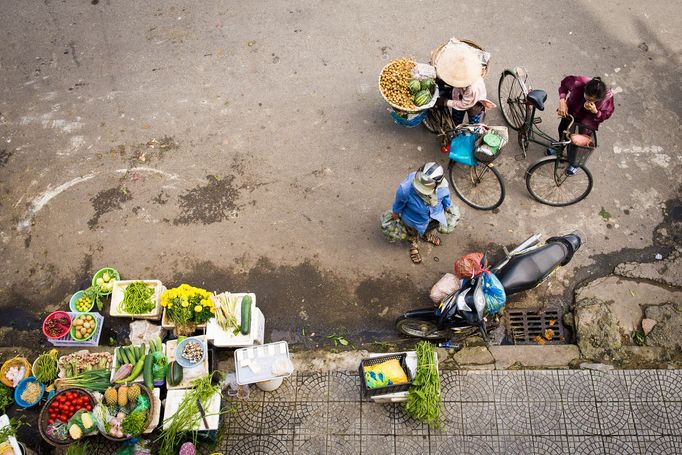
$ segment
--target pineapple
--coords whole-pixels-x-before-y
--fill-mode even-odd
[[[133,403],[135,403],[139,397],[141,393],[141,390],[139,386],[140,385],[134,384],[129,387],[127,392],[128,400]]]
[[[113,406],[117,404],[118,399],[117,390],[112,387],[108,387],[110,388],[107,388],[104,394],[105,401],[108,406]]]
[[[128,402],[128,387],[124,385],[123,385],[118,388],[118,404],[121,408],[122,407],[126,406]]]

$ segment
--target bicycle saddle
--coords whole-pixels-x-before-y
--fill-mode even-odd
[[[543,111],[544,109],[544,103],[547,98],[547,93],[543,90],[533,90],[528,93],[527,98],[528,102],[537,108],[538,110]]]

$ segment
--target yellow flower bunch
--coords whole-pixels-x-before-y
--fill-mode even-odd
[[[161,297],[161,304],[165,309],[168,317],[174,324],[203,324],[214,315],[214,304],[211,298],[212,294],[204,289],[194,287],[187,284],[182,284],[175,288],[168,289]]]

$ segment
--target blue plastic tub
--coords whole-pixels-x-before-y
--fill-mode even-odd
[[[400,115],[395,111],[391,111],[391,116],[394,122],[400,126],[409,127],[414,127],[422,123],[426,118],[428,114],[427,109],[417,114],[408,114],[407,118],[405,118]]]
[[[38,404],[41,400],[44,394],[45,388],[43,384],[38,382],[34,376],[30,376],[20,381],[15,389],[14,394],[14,398],[17,405],[23,408],[28,408]],[[34,382],[40,386],[41,390],[40,396],[36,402],[32,403],[28,403],[22,400],[21,396],[29,382]]]

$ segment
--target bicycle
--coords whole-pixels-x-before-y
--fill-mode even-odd
[[[574,204],[586,198],[593,188],[593,178],[585,163],[597,144],[595,131],[586,126],[574,123],[573,117],[568,128],[563,132],[565,140],[556,140],[536,126],[542,122],[541,118],[536,116],[537,110],[543,111],[547,95],[544,90],[533,90],[529,87],[527,71],[520,67],[504,70],[499,80],[498,89],[499,103],[505,122],[518,133],[517,138],[522,151],[521,155],[517,155],[516,159],[526,159],[528,146],[532,142],[556,150],[556,155],[543,158],[530,165],[525,174],[526,187],[532,197],[539,202],[552,206],[566,206]],[[576,133],[588,135],[592,144],[587,146],[574,143],[572,139]],[[580,170],[576,173],[570,176],[566,172],[570,165]]]
[[[458,197],[465,203],[473,208],[481,210],[493,210],[500,206],[504,200],[506,192],[502,177],[492,162],[500,154],[499,150],[504,144],[499,144],[498,152],[493,156],[486,158],[482,155],[477,155],[474,151],[478,133],[489,131],[487,126],[483,124],[463,124],[444,132],[444,151],[449,153],[448,176],[454,190]],[[465,138],[465,143],[461,145],[455,142],[459,135],[469,135]]]

